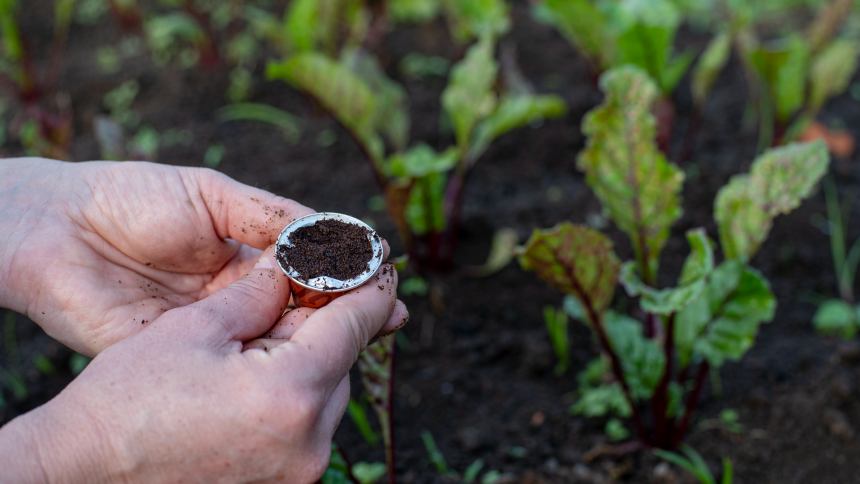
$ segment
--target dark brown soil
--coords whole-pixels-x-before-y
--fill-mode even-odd
[[[321,220],[312,225],[299,228],[290,235],[292,246],[280,245],[277,249],[277,258],[283,267],[291,267],[296,270],[304,281],[323,276],[341,280],[351,279],[367,271],[373,254],[367,229],[358,225],[335,220]]]
[[[509,476],[508,482],[690,482],[681,472],[662,464],[647,451],[628,454],[594,452],[608,445],[602,422],[569,415],[568,408],[576,399],[576,374],[594,354],[588,329],[572,326],[572,371],[560,377],[553,374],[554,359],[542,320],[543,306],[559,304],[561,296],[513,264],[492,277],[477,279],[455,272],[430,278],[430,294],[404,296],[412,317],[399,339],[395,391],[399,483],[457,482],[437,474],[422,445],[421,433],[429,430],[453,470],[461,471],[477,459]],[[848,483],[857,481],[856,463],[860,461],[860,346],[817,336],[810,323],[819,299],[836,291],[826,236],[817,226],[826,209],[820,192],[791,215],[779,218],[767,243],[753,262],[769,278],[780,303],[775,320],[762,328],[755,346],[740,362],[728,364],[711,378],[689,441],[716,471],[723,456],[733,460],[737,483]],[[392,243],[392,254],[401,253],[394,227],[384,213],[367,202],[377,192],[371,171],[348,135],[304,98],[277,82],[257,82],[252,99],[294,112],[303,118],[303,135],[295,145],[287,143],[278,129],[254,123],[216,123],[214,114],[226,102],[227,73],[156,68],[145,56],[129,60],[118,75],[99,76],[92,53],[117,39],[118,32],[107,21],[99,26],[74,28],[62,83],[70,93],[75,113],[74,159],[85,160],[99,157],[92,127],[93,115],[101,111],[101,94],[125,80],[137,79],[142,89],[134,108],[156,130],[187,130],[193,141],[161,149],[159,162],[201,165],[207,144],[222,143],[227,153],[218,169],[245,183],[259,186],[315,208],[354,214],[371,224]],[[556,92],[571,106],[567,117],[502,137],[479,162],[466,193],[460,264],[483,263],[494,230],[510,227],[524,240],[532,229],[566,221],[600,223],[601,208],[575,168],[575,156],[584,144],[579,125],[584,113],[601,101],[585,63],[557,32],[532,20],[526,6],[514,8],[513,31],[507,40],[516,46],[522,70],[540,92]],[[686,173],[684,214],[665,252],[663,280],[670,284],[687,253],[683,231],[703,225],[713,238],[713,195],[734,174],[747,169],[756,152],[756,133],[744,122],[748,101],[742,72],[736,66],[722,75],[702,116],[702,127],[689,160],[678,160]],[[397,28],[385,40],[382,57],[390,75],[406,85],[411,101],[412,139],[443,149],[453,141],[450,132],[440,127],[440,96],[445,79],[412,80],[399,76],[398,63],[410,51],[455,59],[463,50],[450,45],[442,25]],[[0,421],[6,421],[54,397],[71,379],[69,353],[22,317],[13,317],[18,338],[14,353],[4,345],[3,369],[19,372],[29,391],[23,397],[4,387]],[[834,163],[834,171],[846,202],[850,237],[860,236],[860,155]],[[822,119],[860,137],[860,111],[857,100],[847,93],[827,104]],[[383,452],[365,444],[347,416],[336,437],[352,460],[381,461]],[[694,113],[686,79],[673,98],[677,112],[671,150],[677,157]],[[716,417],[724,408],[737,411],[741,428],[734,433]],[[680,48],[701,46],[705,40],[693,32],[681,36]],[[608,227],[622,256],[630,256],[629,245],[615,229]],[[54,371],[36,369],[37,355],[53,363]],[[18,154],[14,147],[3,147],[5,154]]]

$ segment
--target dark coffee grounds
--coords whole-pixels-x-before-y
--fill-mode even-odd
[[[336,220],[321,220],[312,225],[297,229],[290,237],[293,246],[279,246],[277,252],[278,261],[285,267],[289,266],[299,273],[302,279],[307,280],[322,276],[327,276],[335,279],[346,280],[357,276],[366,271],[373,254],[367,229],[361,226]]]

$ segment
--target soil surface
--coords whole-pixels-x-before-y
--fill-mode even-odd
[[[277,249],[277,258],[283,267],[292,267],[306,281],[323,276],[341,280],[351,279],[367,271],[373,252],[368,236],[369,232],[365,227],[336,220],[321,220],[312,225],[299,228],[290,235],[291,245],[280,245]]]
[[[429,294],[404,296],[412,317],[399,340],[396,369],[396,422],[399,482],[416,483],[457,482],[436,473],[422,444],[421,433],[429,430],[453,470],[462,471],[479,457],[487,468],[501,471],[509,482],[690,482],[690,478],[646,452],[624,453],[610,447],[601,422],[570,415],[568,408],[576,400],[576,374],[595,353],[588,329],[572,326],[572,370],[564,376],[553,375],[554,358],[541,315],[545,305],[559,305],[562,296],[513,264],[489,278],[470,278],[460,271],[429,277]],[[715,472],[724,457],[733,461],[737,483],[856,483],[860,441],[860,344],[819,337],[810,325],[818,300],[836,292],[827,236],[820,229],[826,208],[820,192],[793,213],[777,220],[770,238],[752,263],[769,278],[780,303],[775,320],[762,328],[755,346],[742,360],[712,374],[688,442],[704,455]],[[110,22],[72,29],[62,82],[71,99],[75,115],[74,160],[90,160],[100,156],[93,132],[93,118],[104,111],[101,95],[123,81],[137,78],[141,91],[133,106],[144,122],[158,130],[185,133],[185,140],[159,150],[158,162],[201,165],[207,145],[221,143],[226,153],[218,169],[239,180],[297,200],[315,209],[351,213],[369,222],[399,250],[394,227],[373,197],[378,196],[370,167],[344,131],[305,98],[277,82],[265,82],[259,65],[251,99],[297,113],[303,121],[301,138],[291,145],[276,127],[244,122],[218,123],[215,112],[226,103],[227,71],[159,69],[143,54],[127,60],[118,74],[99,75],[94,52],[121,35]],[[607,229],[623,257],[631,256],[629,244],[606,220],[574,163],[582,144],[581,117],[602,99],[585,62],[553,28],[534,22],[526,6],[516,6],[507,45],[515,48],[521,69],[540,92],[556,92],[569,102],[569,115],[534,129],[523,129],[500,139],[478,163],[466,192],[460,267],[483,263],[494,231],[512,227],[524,241],[532,229],[570,220]],[[748,169],[756,151],[756,135],[746,115],[749,103],[741,70],[736,62],[719,78],[713,96],[701,114],[702,124],[689,159],[678,159],[694,111],[686,78],[673,98],[677,115],[670,155],[686,172],[684,213],[664,254],[661,281],[672,282],[687,252],[683,232],[702,225],[715,237],[712,210],[714,194],[732,175]],[[6,421],[52,398],[72,377],[71,354],[22,317],[8,315],[4,367],[20,374],[26,391],[4,385],[0,421]],[[463,49],[449,43],[441,22],[433,25],[399,28],[387,36],[380,55],[390,75],[405,84],[411,100],[412,138],[441,149],[452,143],[451,131],[441,122],[440,97],[445,78],[409,79],[400,74],[399,63],[410,51],[456,59]],[[860,236],[860,183],[855,156],[834,162],[834,171],[847,208],[849,236]],[[860,137],[860,111],[857,100],[846,94],[828,103],[821,118]],[[336,438],[351,460],[383,460],[382,452],[365,444],[347,417]],[[693,31],[682,34],[682,47],[699,47],[707,40]],[[736,410],[739,426],[727,426],[717,417],[723,409]],[[6,147],[3,154],[16,154],[16,147]],[[621,294],[616,304],[629,304]],[[361,394],[356,378],[353,393]]]

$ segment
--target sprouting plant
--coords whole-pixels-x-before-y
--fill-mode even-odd
[[[393,404],[394,367],[395,361],[395,337],[391,335],[381,338],[378,342],[371,345],[360,355],[358,364],[366,397],[377,416],[384,445],[386,460],[386,470],[390,482],[396,482],[396,464]]]
[[[685,445],[681,447],[681,453],[678,453],[659,449],[654,451],[655,455],[685,470],[695,477],[700,484],[717,484],[717,481],[706,462],[696,450]],[[734,473],[732,461],[727,458],[723,458],[722,463],[722,475],[719,481],[720,484],[732,484]]]
[[[823,4],[805,33],[792,30],[775,38],[762,39],[756,28],[757,15],[754,5],[743,2],[728,2],[733,34],[733,42],[741,56],[747,73],[759,122],[759,147],[786,143],[795,140],[813,122],[826,102],[847,89],[857,67],[857,59],[860,54],[860,39],[852,35],[839,35],[852,11],[853,0],[831,0]]]
[[[357,462],[353,463],[348,460],[343,449],[332,443],[332,449],[329,466],[320,481],[323,484],[373,484],[378,482],[385,474],[385,464],[379,463]]]
[[[482,478],[481,474],[484,470],[485,465],[482,459],[474,460],[461,474],[450,468],[444,455],[438,447],[431,433],[427,431],[421,433],[421,438],[429,459],[435,470],[438,475],[445,478],[454,479],[458,482],[462,482],[466,484],[478,483],[483,484],[493,484],[501,478],[501,473],[495,470],[491,470],[484,473]],[[477,479],[481,477],[480,481]]]
[[[821,303],[813,319],[815,327],[822,333],[835,334],[847,339],[852,339],[860,328],[860,308],[855,304],[854,283],[860,261],[860,238],[854,240],[849,248],[847,244],[847,236],[845,222],[845,215],[842,209],[836,184],[831,178],[824,185],[827,209],[827,230],[830,240],[831,253],[837,283],[839,298],[828,299]]]
[[[68,96],[58,91],[57,86],[61,70],[65,45],[73,15],[74,0],[59,0],[54,2],[53,33],[48,52],[34,52],[33,44],[19,28],[18,17],[21,6],[17,0],[0,0],[0,84],[7,93],[7,97],[16,103],[8,111],[16,113],[10,124],[10,133],[22,144],[26,151],[32,154],[63,159],[67,158],[72,134],[72,118]],[[40,72],[35,63],[37,58],[47,58],[46,68]]]
[[[562,375],[568,371],[570,363],[570,346],[568,332],[568,317],[563,308],[558,308],[551,306],[545,306],[543,312],[544,320],[553,350],[557,359],[557,363],[554,369],[555,375]]]
[[[565,112],[565,103],[557,96],[533,94],[526,86],[519,85],[497,88],[501,78],[495,56],[495,38],[487,35],[469,49],[464,59],[454,66],[441,102],[454,132],[455,144],[439,151],[423,143],[410,143],[408,99],[404,88],[387,77],[375,59],[363,50],[346,51],[336,60],[315,52],[302,53],[268,65],[268,78],[284,80],[294,87],[311,95],[345,127],[369,161],[391,217],[408,252],[421,269],[440,269],[450,265],[456,244],[460,213],[465,185],[473,167],[495,139],[512,130],[549,118],[560,116]]]
[[[768,151],[757,158],[748,173],[734,177],[717,195],[714,210],[724,262],[718,263],[713,244],[703,228],[687,231],[690,251],[675,287],[656,289],[660,257],[671,227],[680,216],[683,173],[660,153],[655,144],[655,118],[650,112],[659,90],[642,70],[628,66],[609,71],[599,80],[606,100],[586,116],[582,127],[589,141],[579,157],[579,166],[610,218],[630,238],[635,260],[621,264],[608,237],[597,230],[565,222],[548,230],[536,230],[519,256],[521,265],[571,297],[569,315],[588,324],[603,353],[580,374],[580,396],[572,411],[589,416],[612,416],[629,419],[640,443],[669,450],[678,447],[689,428],[707,376],[730,360],[738,360],[752,347],[760,325],[773,319],[776,303],[766,279],[748,264],[767,236],[774,219],[796,208],[810,193],[826,171],[830,159],[822,142],[790,145]],[[630,297],[639,298],[639,309],[629,316],[610,309],[619,281]]]

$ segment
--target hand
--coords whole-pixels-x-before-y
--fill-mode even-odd
[[[251,267],[262,249],[274,243],[282,228],[296,218],[313,212],[300,204],[242,184],[211,170],[133,162],[64,163],[38,159],[0,160],[0,305],[25,313],[53,337],[81,353],[92,355],[136,332],[167,311],[198,301],[236,280]]]
[[[228,287],[196,303],[164,313],[140,332],[102,351],[73,383],[47,404],[11,422],[0,431],[0,481],[19,482],[93,482],[118,481],[175,482],[183,481],[220,482],[280,481],[293,483],[314,482],[323,474],[329,458],[331,439],[349,401],[349,369],[372,336],[395,330],[408,318],[404,305],[395,299],[398,274],[387,264],[368,283],[315,311],[294,310],[281,317],[289,296],[288,282],[280,270],[275,268],[272,250],[268,250],[249,274]],[[290,337],[242,345],[273,328],[291,328]]]

